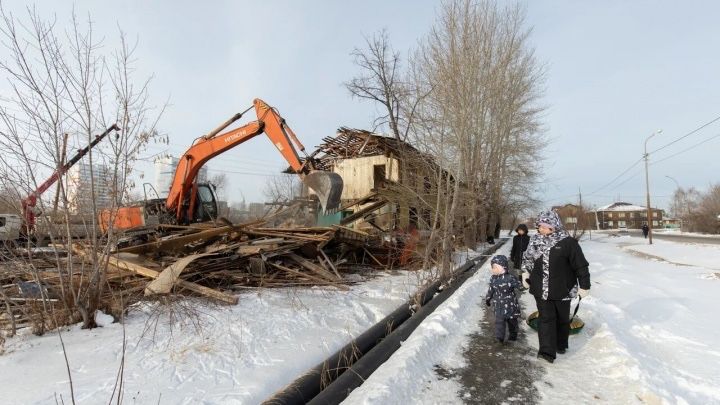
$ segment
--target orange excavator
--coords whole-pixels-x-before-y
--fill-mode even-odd
[[[120,208],[114,212],[104,211],[101,215],[101,224],[106,232],[112,220],[116,231],[124,232],[161,224],[186,225],[190,223],[215,220],[218,215],[217,199],[212,185],[197,183],[197,176],[202,166],[211,159],[261,134],[265,133],[289,164],[291,169],[300,176],[302,181],[315,192],[324,211],[331,210],[339,207],[343,184],[342,178],[336,173],[315,170],[313,159],[306,156],[302,160],[298,154],[298,150],[304,153],[305,149],[292,130],[276,110],[260,99],[254,99],[252,107],[235,115],[208,134],[196,139],[180,159],[176,169],[168,197],[164,199],[154,199]],[[258,119],[236,129],[221,133],[225,129],[238,120],[247,112],[254,108]]]

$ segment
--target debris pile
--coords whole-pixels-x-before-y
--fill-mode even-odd
[[[152,242],[123,248],[107,256],[106,288],[100,300],[102,310],[116,315],[129,305],[148,296],[160,294],[177,294],[206,297],[223,304],[235,304],[239,301],[236,293],[248,288],[262,288],[304,286],[325,286],[345,290],[361,277],[347,277],[351,273],[367,274],[396,266],[400,251],[379,236],[338,225],[328,227],[268,228],[259,223],[213,227],[203,224],[188,226],[174,226],[171,233]],[[5,302],[5,308],[0,308],[0,329],[12,330],[28,327],[48,329],[67,322],[71,305],[60,298],[72,296],[63,293],[71,284],[79,291],[78,284],[91,282],[87,269],[92,263],[92,249],[78,241],[65,250],[51,249],[42,254],[35,252],[30,260],[0,263],[0,300]],[[102,261],[104,257],[96,254],[95,260]]]

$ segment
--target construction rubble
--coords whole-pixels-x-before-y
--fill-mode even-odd
[[[47,330],[55,326],[69,323],[71,305],[63,303],[61,297],[72,296],[63,292],[71,284],[79,291],[78,285],[94,282],[88,275],[94,261],[107,260],[107,268],[104,291],[99,300],[101,309],[116,316],[132,303],[158,295],[177,294],[207,298],[222,304],[236,304],[239,298],[237,293],[249,288],[320,286],[347,290],[349,285],[362,278],[350,274],[368,274],[398,266],[401,248],[378,235],[338,225],[323,227],[266,227],[261,220],[246,224],[215,226],[204,224],[186,226],[159,225],[169,229],[167,235],[152,242],[126,247],[107,255],[93,254],[93,250],[81,241],[65,246],[25,252],[0,262],[0,300],[6,304],[0,311],[0,329],[12,332],[24,328]]]

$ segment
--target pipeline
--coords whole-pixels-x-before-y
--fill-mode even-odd
[[[406,302],[382,320],[374,325],[347,345],[265,401],[264,405],[329,404],[337,404],[341,402],[395,352],[425,318],[449,297],[469,278],[474,274],[476,269],[486,261],[488,257],[503,245],[507,239],[502,239],[492,247],[488,249],[479,257],[469,260],[454,271],[449,283],[438,281],[429,286],[419,294],[420,308],[415,312],[410,301]]]

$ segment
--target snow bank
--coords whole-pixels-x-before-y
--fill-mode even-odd
[[[489,277],[489,262],[487,262],[449,298],[424,320],[388,361],[379,368],[358,388],[353,391],[343,403],[350,404],[416,404],[421,403],[434,404],[452,402],[462,402],[455,396],[460,387],[456,381],[447,379],[438,381],[434,371],[435,365],[442,365],[447,368],[456,368],[464,365],[461,347],[468,342],[467,332],[479,324],[484,310],[482,305]],[[511,244],[506,244],[496,254],[508,254]],[[433,390],[425,390],[428,382],[433,382]]]
[[[659,258],[672,263],[706,268],[720,271],[720,245],[671,242],[662,240],[655,239],[652,245],[644,243],[635,245],[627,246],[626,249]]]
[[[172,328],[166,316],[156,317],[156,304],[141,304],[125,320],[126,336],[124,398],[129,403],[212,404],[252,404],[260,402],[346,344],[349,340],[380,320],[402,303],[416,290],[421,273],[393,272],[359,284],[344,292],[321,288],[259,290],[240,295],[240,304],[230,307],[220,307],[191,300],[183,301],[175,315],[178,321]],[[45,336],[24,335],[6,341],[6,354],[0,356],[0,384],[3,404],[55,403],[56,394],[69,403],[69,384],[58,334],[50,333]],[[97,318],[105,327],[83,331],[77,326],[63,329],[63,335],[73,379],[76,399],[81,403],[107,403],[112,393],[123,352],[123,324],[111,322],[107,315],[98,314]]]

